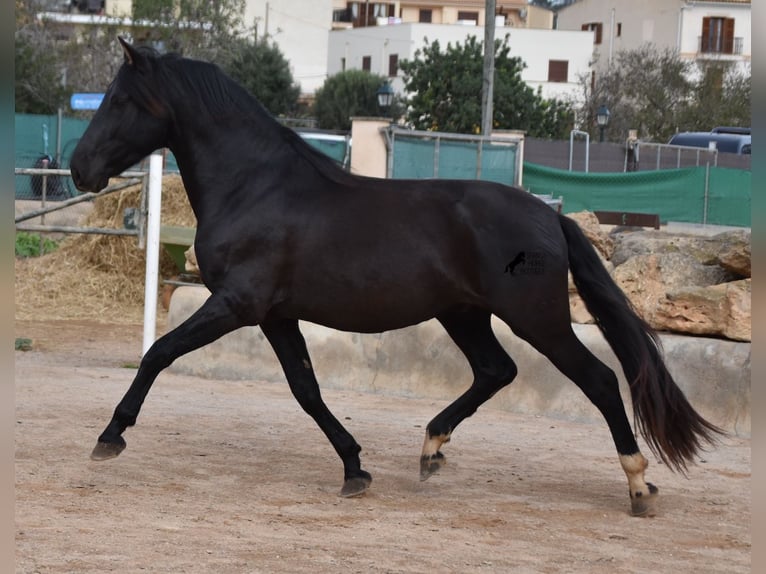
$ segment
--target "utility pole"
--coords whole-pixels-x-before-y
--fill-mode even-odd
[[[493,102],[494,66],[494,48],[495,18],[496,0],[486,0],[485,5],[484,50],[482,84],[482,104],[481,108],[482,114],[481,133],[485,136],[492,135]]]

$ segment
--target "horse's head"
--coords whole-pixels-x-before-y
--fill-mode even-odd
[[[143,50],[135,48],[119,37],[124,53],[124,62],[106,93],[101,104],[73,153],[70,164],[73,181],[79,190],[96,192],[106,187],[109,179],[135,164],[155,150],[166,145],[170,122],[169,111],[159,95],[160,82],[156,78],[157,61],[155,56]]]

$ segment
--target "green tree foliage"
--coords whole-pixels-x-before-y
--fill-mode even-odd
[[[464,133],[479,133],[481,123],[482,43],[470,35],[463,44],[448,44],[444,52],[437,40],[429,44],[426,38],[424,48],[416,50],[414,59],[401,62],[400,67],[404,74],[405,89],[409,95],[407,121],[417,129]],[[493,95],[493,128],[498,129],[514,129],[523,130],[533,137],[563,137],[571,127],[572,116],[569,105],[564,102],[545,99],[522,80],[521,73],[525,66],[520,58],[511,56],[507,37],[495,43],[495,73]]]
[[[62,83],[62,65],[57,56],[56,52],[47,43],[43,44],[35,41],[28,34],[21,34],[16,36],[15,47],[15,109],[16,113],[41,114],[55,114],[59,106],[63,106],[67,98],[67,92]]]
[[[702,65],[680,58],[676,50],[659,48],[651,44],[645,44],[637,49],[618,51],[612,66],[604,71],[597,72],[595,84],[591,85],[591,76],[581,79],[584,103],[578,114],[584,125],[580,127],[594,135],[598,132],[595,120],[596,110],[603,104],[610,108],[611,122],[606,132],[607,140],[624,141],[630,129],[638,129],[640,139],[665,142],[677,131],[708,131],[716,125],[750,126],[750,75],[739,74],[730,63],[718,62]]]
[[[300,86],[294,81],[288,62],[276,44],[265,38],[258,40],[236,39],[222,64],[225,72],[247,89],[274,115],[284,115],[295,111],[300,93]]]
[[[314,114],[321,129],[351,130],[351,116],[379,116],[382,112],[378,109],[376,91],[386,81],[384,77],[360,70],[348,70],[329,77],[315,93]]]
[[[220,63],[229,58],[231,50],[239,45],[233,40],[243,29],[241,19],[244,9],[244,0],[134,0],[133,7],[136,22],[149,21],[151,25],[129,25],[127,21],[116,19],[109,25],[80,27],[77,36],[62,40],[56,24],[38,19],[37,14],[45,10],[47,5],[43,0],[16,0],[15,61],[16,111],[32,113],[54,113],[60,104],[65,106],[72,92],[100,92],[105,90],[122,61],[122,51],[116,40],[118,35],[125,35],[133,39],[134,43],[152,45],[162,52],[176,52],[186,56]]]
[[[58,108],[64,104],[69,95],[63,84],[64,64],[56,47],[53,35],[35,19],[35,12],[41,7],[32,0],[17,0],[15,7],[16,22],[14,67],[15,71],[15,107],[17,113],[44,114],[55,114]]]

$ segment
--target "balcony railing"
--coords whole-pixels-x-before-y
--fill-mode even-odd
[[[706,37],[703,43],[703,36],[698,36],[697,49],[698,54],[709,56],[742,56],[744,48],[744,37],[734,37],[730,48],[726,45],[727,43],[724,38],[720,37],[710,39]]]

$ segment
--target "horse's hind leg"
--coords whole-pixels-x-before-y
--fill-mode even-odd
[[[92,460],[104,460],[118,456],[126,446],[122,433],[130,426],[134,425],[142,405],[157,375],[179,357],[191,351],[201,347],[238,328],[244,324],[238,315],[232,308],[225,297],[213,294],[207,300],[198,310],[179,326],[156,341],[149,349],[142,359],[137,373],[130,387],[117,406],[107,427],[100,436],[91,456]]]
[[[489,312],[477,308],[464,311],[448,313],[437,317],[450,336],[467,358],[473,371],[474,381],[467,391],[434,418],[427,426],[425,440],[421,456],[420,469],[421,480],[425,480],[438,470],[446,461],[439,448],[450,439],[451,433],[464,419],[472,415],[478,407],[490,398],[499,390],[513,380],[517,373],[516,366],[496,339],[491,327],[491,316]]]
[[[344,468],[344,483],[339,495],[349,497],[361,494],[367,490],[372,480],[371,475],[362,469],[359,455],[361,448],[352,436],[332,414],[322,399],[305,343],[296,320],[263,321],[262,330],[272,346],[282,366],[291,390],[302,408],[312,417],[328,438],[343,462]]]
[[[568,313],[554,313],[550,308],[522,321],[508,322],[519,336],[526,340],[545,356],[565,375],[577,384],[587,397],[598,409],[604,417],[612,435],[622,468],[628,478],[632,515],[652,515],[654,499],[658,491],[656,487],[644,480],[644,471],[649,463],[640,452],[629,422],[619,390],[618,380],[614,372],[596,357],[591,352],[577,337],[572,329]]]

